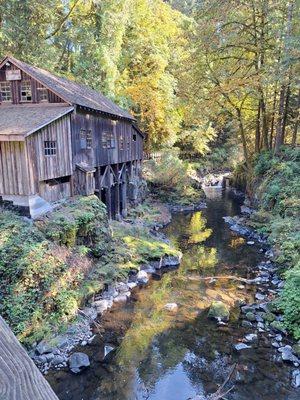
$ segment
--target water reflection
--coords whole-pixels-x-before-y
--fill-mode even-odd
[[[243,338],[245,330],[239,326],[238,318],[239,310],[238,302],[245,299],[251,301],[253,294],[253,288],[242,285],[230,277],[235,276],[252,277],[251,269],[262,257],[254,246],[248,247],[243,240],[230,232],[221,218],[225,215],[235,215],[239,210],[239,204],[226,193],[223,198],[214,198],[208,202],[207,210],[185,215],[176,215],[165,231],[175,245],[183,251],[184,257],[179,269],[162,275],[161,280],[153,280],[147,288],[136,291],[131,301],[124,307],[113,310],[105,316],[102,322],[104,327],[103,339],[99,338],[89,347],[84,350],[90,356],[92,363],[91,368],[79,376],[74,377],[67,372],[54,373],[49,379],[61,400],[185,400],[193,395],[213,392],[224,379],[234,361],[238,363],[239,380],[234,391],[226,397],[231,400],[270,400],[297,399],[295,393],[289,391],[289,372],[271,361],[274,353],[267,345],[257,345],[252,349],[240,355],[233,352],[232,345]],[[231,309],[229,326],[220,326],[207,318],[207,310],[213,300],[221,300]],[[100,354],[105,340],[118,347],[103,364]],[[169,312],[164,306],[168,303],[175,303],[179,306],[176,312]]]

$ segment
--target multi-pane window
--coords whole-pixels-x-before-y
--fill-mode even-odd
[[[42,102],[47,102],[48,100],[48,90],[46,88],[42,87],[38,88],[38,93],[39,101]]]
[[[91,130],[87,130],[86,133],[86,147],[87,149],[91,149],[92,147],[93,142],[92,139],[92,132]]]
[[[125,146],[125,140],[124,133],[120,133],[120,150],[124,150]]]
[[[21,101],[24,102],[31,102],[32,100],[31,83],[29,80],[27,81],[22,81],[21,84]]]
[[[6,82],[6,81],[4,82],[0,82],[0,100],[3,102],[10,102],[12,101],[11,86],[10,82]]]
[[[111,149],[115,148],[115,134],[112,132],[103,132],[102,135],[102,148]]]
[[[80,145],[81,149],[92,149],[93,141],[92,134],[92,130],[80,129]]]
[[[56,155],[57,148],[56,145],[56,141],[45,141],[44,144],[44,152],[45,156],[51,156]]]

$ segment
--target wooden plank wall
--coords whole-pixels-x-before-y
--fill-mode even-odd
[[[9,195],[27,195],[31,194],[28,172],[27,171],[27,167],[25,149],[25,142],[4,142],[0,141],[0,194]]]
[[[39,92],[38,88],[43,88],[44,86],[40,83],[25,73],[25,72],[21,71],[21,80],[12,81],[11,80],[12,102],[13,104],[17,104],[21,103],[21,81],[24,80],[31,82],[32,103],[39,103],[40,101],[39,96]],[[12,64],[9,66],[3,66],[0,70],[0,81],[6,81],[6,77],[5,70],[15,70],[19,68]],[[48,101],[51,103],[56,103],[65,102],[61,98],[54,93],[48,90]],[[1,98],[0,103],[1,105]]]
[[[59,400],[44,377],[35,365],[3,319],[0,316],[0,400]]]
[[[35,167],[33,171],[33,178],[35,182],[53,179],[66,176],[72,175],[72,151],[71,146],[70,115],[67,115],[54,122],[37,132],[33,134],[26,139],[30,160],[33,160]],[[45,155],[44,148],[44,141],[56,141],[56,155]]]
[[[114,121],[99,114],[93,113],[88,113],[77,109],[77,112],[72,114],[72,137],[73,159],[74,163],[78,163],[85,162],[89,165],[95,167],[120,163],[136,160],[141,160],[143,157],[143,138],[132,126],[132,122],[123,120]],[[91,130],[92,134],[92,140],[93,144],[92,149],[81,149],[80,133],[80,129]],[[103,148],[102,141],[102,136],[103,132],[114,133],[115,137],[116,146],[112,149]],[[120,142],[121,134],[124,138],[124,146],[121,150]],[[135,135],[137,141],[132,141]]]

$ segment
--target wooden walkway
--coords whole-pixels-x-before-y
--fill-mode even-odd
[[[48,383],[12,332],[4,320],[0,316],[0,400],[58,400],[58,398],[53,391]]]

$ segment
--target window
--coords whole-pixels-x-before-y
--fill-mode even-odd
[[[45,156],[51,156],[56,155],[56,141],[45,141],[44,144],[44,152]]]
[[[125,146],[125,138],[123,133],[120,133],[120,150],[124,150]]]
[[[92,149],[93,142],[92,137],[92,130],[80,129],[80,145],[81,149]]]
[[[115,136],[113,132],[103,132],[102,135],[102,148],[112,149],[115,148]]]
[[[134,132],[133,137],[133,142],[136,142],[137,138],[137,136]]]
[[[31,102],[32,100],[31,86],[31,82],[29,81],[22,81],[21,86],[21,101],[24,102]]]
[[[87,130],[86,133],[86,147],[87,149],[91,149],[92,147],[92,132],[91,130]]]
[[[1,97],[0,100],[3,102],[11,102],[12,98],[11,90],[11,86],[10,82],[6,82],[0,82],[0,93]]]
[[[41,87],[39,88],[38,89],[38,93],[39,101],[42,102],[48,102],[48,90],[46,88],[42,87]]]

